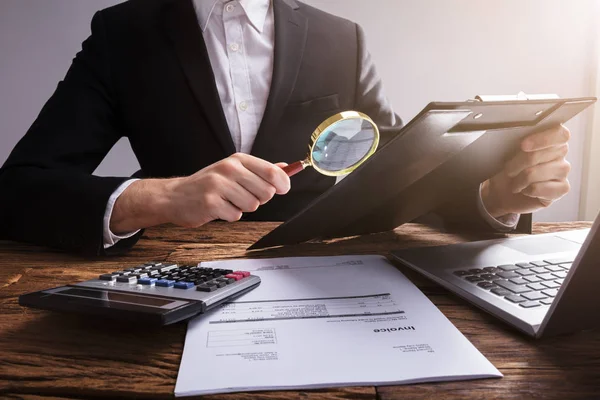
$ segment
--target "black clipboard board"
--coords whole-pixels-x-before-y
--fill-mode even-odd
[[[587,98],[494,101],[431,102],[395,136],[362,165],[340,182],[328,190],[295,215],[250,246],[249,250],[301,243],[311,240],[350,236],[388,231],[430,212],[461,193],[496,174],[515,151],[524,137],[532,133],[566,122],[598,100],[591,97]]]

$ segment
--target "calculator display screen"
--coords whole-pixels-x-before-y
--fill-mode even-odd
[[[68,288],[68,289],[60,291],[60,295],[64,295],[89,298],[101,300],[139,305],[149,307],[155,307],[160,308],[166,305],[174,302],[174,300],[160,298],[147,296],[143,296],[132,294],[105,291],[101,290],[91,290],[79,288]]]

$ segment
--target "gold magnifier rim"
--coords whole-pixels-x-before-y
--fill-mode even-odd
[[[345,111],[336,114],[323,121],[314,131],[311,136],[309,144],[309,156],[308,158],[311,166],[320,173],[327,176],[338,176],[345,175],[353,171],[357,168],[376,151],[379,143],[380,134],[377,126],[369,116],[361,112],[355,111]],[[358,162],[351,166],[342,170],[336,171],[329,171],[318,167],[315,163],[313,157],[313,151],[318,139],[326,129],[337,122],[350,119],[359,119],[368,121],[373,126],[375,137],[370,149]]]

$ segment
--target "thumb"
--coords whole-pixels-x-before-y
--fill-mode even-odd
[[[273,164],[281,168],[288,166],[288,164],[284,162],[280,162]]]

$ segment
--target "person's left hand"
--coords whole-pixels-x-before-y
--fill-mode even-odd
[[[555,128],[533,134],[523,139],[519,152],[505,164],[504,170],[483,183],[481,189],[482,200],[487,211],[496,218],[513,213],[518,214],[529,213],[548,206],[568,193],[571,188],[567,178],[571,165],[565,158],[568,151],[569,130],[562,125]]]

